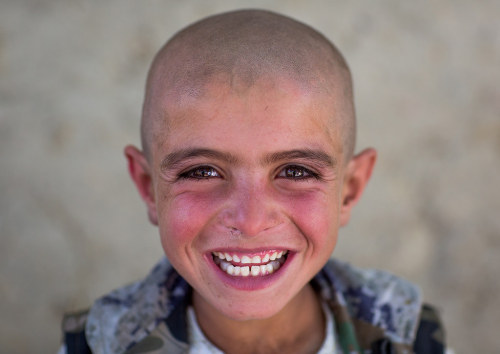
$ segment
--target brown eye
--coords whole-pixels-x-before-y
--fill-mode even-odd
[[[221,177],[219,173],[213,168],[209,166],[201,166],[199,167],[198,167],[183,173],[179,176],[182,178],[201,179],[217,178]]]
[[[313,172],[306,168],[301,166],[292,165],[288,165],[290,166],[287,166],[281,170],[277,177],[280,178],[284,178],[297,180],[306,179],[313,177],[317,177],[316,176]]]

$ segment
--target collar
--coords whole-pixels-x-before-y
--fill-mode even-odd
[[[358,350],[359,323],[365,328],[375,331],[377,336],[384,336],[397,343],[411,345],[415,336],[421,304],[420,290],[412,284],[389,273],[370,269],[366,270],[358,269],[340,261],[332,260],[312,279],[311,283],[332,310],[340,343],[344,349]],[[129,349],[146,337],[161,323],[165,323],[176,341],[187,343],[187,326],[186,311],[190,297],[190,286],[171,266],[164,256],[145,279],[114,291],[96,301],[90,311],[86,326],[86,335],[89,345],[94,353],[122,353]]]

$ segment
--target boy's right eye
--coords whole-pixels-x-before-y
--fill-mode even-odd
[[[208,166],[201,166],[197,167],[182,173],[179,176],[179,178],[184,179],[199,179],[220,178],[221,176],[217,170],[212,167]]]

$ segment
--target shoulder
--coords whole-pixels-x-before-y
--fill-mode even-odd
[[[323,268],[324,276],[328,278],[336,292],[336,296],[340,297],[353,317],[383,329],[390,338],[399,342],[408,343],[413,340],[418,324],[422,303],[422,298],[420,289],[412,283],[389,272],[373,269],[364,269],[355,267],[347,263],[336,260],[332,260]]]
[[[370,338],[370,342],[378,336],[386,338],[396,345],[402,345],[407,348],[414,348],[416,353],[443,353],[444,343],[444,332],[435,309],[423,303],[422,295],[418,286],[389,272],[373,269],[362,269],[337,260],[330,260],[315,279],[319,284],[324,297],[334,298],[341,306],[345,308],[360,337]]]
[[[329,278],[334,282],[337,289],[345,293],[355,295],[358,293],[353,289],[359,289],[361,296],[366,295],[370,295],[386,302],[389,300],[399,302],[403,301],[408,304],[419,303],[421,296],[421,292],[418,286],[405,279],[386,271],[368,268],[358,268],[346,262],[333,259],[326,264],[323,270]]]
[[[170,265],[166,258],[163,258],[144,279],[113,291],[97,300],[88,311],[78,314],[67,315],[63,321],[63,329],[65,333],[65,340],[68,353],[87,353],[83,351],[69,351],[69,345],[76,343],[82,345],[82,340],[93,352],[106,353],[120,353],[135,345],[151,334],[173,311],[186,298],[189,291],[189,286]],[[73,332],[78,333],[78,336],[68,335]],[[71,324],[79,324],[72,329]]]

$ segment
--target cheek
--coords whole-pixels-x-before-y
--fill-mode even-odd
[[[165,202],[158,208],[159,220],[159,227],[163,245],[167,253],[168,246],[173,245],[172,249],[179,249],[190,244],[199,237],[203,230],[211,221],[220,199],[213,193],[202,193],[190,192],[188,193],[182,193],[172,197],[165,198]]]
[[[334,193],[306,193],[293,196],[287,203],[289,212],[292,217],[293,221],[296,225],[308,239],[308,241],[316,245],[316,250],[323,248],[330,244],[335,244],[337,235],[339,218],[339,210]]]

